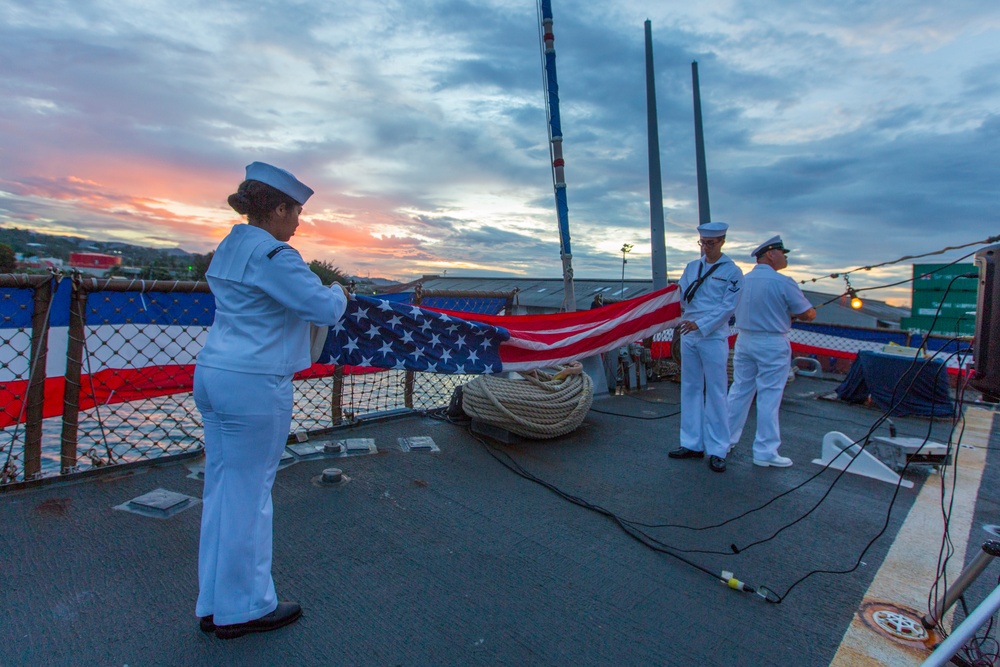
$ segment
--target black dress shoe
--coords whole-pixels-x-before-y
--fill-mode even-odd
[[[215,630],[216,636],[221,639],[233,639],[250,633],[271,631],[293,623],[300,618],[302,611],[300,605],[294,602],[280,602],[275,610],[261,618],[242,623],[229,625],[216,625]]]
[[[682,446],[668,452],[668,456],[671,458],[681,459],[694,458],[704,458],[704,452],[691,450]]]
[[[199,626],[201,631],[205,633],[211,633],[215,631],[216,627],[214,623],[214,619],[213,615],[208,615],[199,619]]]
[[[709,466],[712,471],[717,472],[726,472],[726,462],[724,458],[712,455],[714,456],[710,456],[709,462]]]

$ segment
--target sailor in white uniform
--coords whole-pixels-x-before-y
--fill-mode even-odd
[[[780,236],[774,236],[756,248],[751,255],[758,261],[756,267],[745,276],[743,293],[736,310],[736,326],[739,332],[735,348],[733,382],[728,394],[730,442],[733,447],[740,439],[755,392],[757,397],[757,415],[756,432],[753,444],[753,464],[760,466],[786,467],[792,465],[792,460],[777,453],[780,444],[779,409],[791,364],[791,350],[788,336],[793,319],[808,322],[815,318],[816,312],[793,279],[777,272],[787,267],[787,253]]]
[[[681,406],[680,447],[669,452],[670,458],[703,458],[708,452],[711,471],[724,472],[730,440],[727,413],[727,374],[729,323],[740,295],[743,277],[742,271],[722,251],[728,224],[721,222],[711,222],[698,226],[702,257],[688,264],[680,279],[682,319],[678,327],[681,334]]]
[[[295,232],[302,206],[314,192],[286,171],[256,161],[246,168],[246,179],[228,201],[238,213],[247,215],[248,224],[236,224],[216,250],[206,275],[217,305],[215,319],[196,363],[193,395],[203,418],[206,456],[199,561],[199,593],[196,608],[202,630],[229,639],[251,632],[269,631],[296,621],[302,610],[295,602],[278,602],[271,576],[272,542],[272,511],[271,490],[289,432],[293,402],[292,374],[310,366],[310,325],[333,325],[344,315],[348,293],[339,286],[328,289],[287,242]]]

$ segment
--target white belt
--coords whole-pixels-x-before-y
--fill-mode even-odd
[[[788,332],[773,332],[749,330],[741,330],[739,330],[739,335],[746,335],[752,337],[779,338],[788,338],[789,334]]]

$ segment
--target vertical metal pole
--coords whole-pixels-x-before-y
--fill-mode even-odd
[[[699,81],[697,61],[692,61],[692,74],[694,109],[697,177],[699,210],[699,224],[704,224],[711,221],[707,176],[707,168],[706,164]]]
[[[624,296],[624,283],[625,267],[627,262],[626,257],[626,253],[623,248],[623,258],[621,279],[620,288],[620,294],[622,299]]]
[[[52,285],[55,278],[47,276],[44,281],[36,283],[33,287],[33,301],[30,368],[25,421],[24,480],[30,480],[41,472],[41,455],[42,425],[44,402],[44,389],[46,374],[50,305],[53,295]]]
[[[333,426],[341,423],[343,419],[343,409],[342,409],[344,377],[343,366],[339,365],[334,369],[333,381],[333,385],[331,397],[331,417]]]
[[[1000,541],[991,540],[984,543],[981,551],[960,574],[950,587],[946,590],[942,598],[938,600],[931,612],[922,618],[923,625],[929,629],[938,625],[943,617],[948,611],[963,594],[968,587],[973,583],[992,561],[994,557],[1000,555]]]
[[[546,102],[549,129],[550,149],[560,240],[560,255],[563,267],[564,293],[562,308],[565,312],[576,311],[574,288],[565,176],[564,171],[565,162],[562,151],[562,136],[559,109],[558,82],[556,72],[556,57],[554,45],[553,18],[550,0],[541,0],[541,21],[544,62],[543,75],[547,93]]]
[[[68,330],[68,343],[65,381],[60,468],[61,474],[68,474],[74,472],[77,466],[77,453],[81,373],[85,338],[84,330],[88,292],[83,288],[80,274],[75,274],[72,279],[72,291],[70,303],[70,314]]]
[[[405,371],[404,386],[404,406],[409,409],[413,409],[414,386],[415,382],[415,372],[411,370]]]
[[[950,663],[951,659],[1000,608],[1000,587],[998,585],[986,599],[969,614],[959,627],[954,629],[945,641],[941,643],[927,659],[922,663],[920,667],[942,667]]]
[[[668,281],[665,241],[665,231],[657,115],[651,27],[651,21],[647,19],[645,23],[647,118],[649,176],[652,279],[653,291],[667,287]]]

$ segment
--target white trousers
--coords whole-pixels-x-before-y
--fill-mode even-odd
[[[757,397],[757,417],[755,438],[753,444],[753,457],[760,459],[769,459],[777,454],[780,443],[779,411],[784,389],[786,385],[791,361],[790,344],[785,334],[748,332],[741,331],[736,342],[734,358],[734,378],[728,394],[730,438],[731,444],[736,444],[741,436],[755,392]]]
[[[203,417],[206,457],[199,559],[199,594],[195,612],[200,617],[214,615],[215,625],[226,625],[250,621],[268,614],[278,606],[271,572],[272,550],[272,509],[271,490],[289,432],[293,399],[292,376],[249,374],[196,366],[194,381],[194,400]]]
[[[681,336],[681,400],[680,445],[688,449],[724,458],[727,454],[730,441],[727,404],[727,390],[728,378],[727,367],[729,351],[727,338],[721,336],[705,337],[696,331]]]

